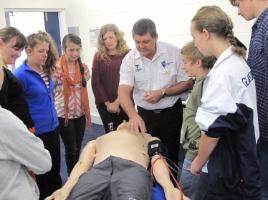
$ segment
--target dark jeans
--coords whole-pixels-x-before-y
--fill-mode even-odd
[[[200,176],[199,174],[199,179],[195,187],[195,191],[196,190],[192,196],[191,200],[199,200],[204,199],[207,189],[208,183],[208,174],[206,173],[201,172]]]
[[[70,174],[77,161],[78,161],[81,148],[82,141],[84,136],[86,122],[85,117],[85,115],[81,116],[81,117],[73,119],[69,119],[66,127],[64,122],[65,118],[59,118],[60,128],[60,134],[65,147],[65,158],[67,167],[67,171],[69,175]]]
[[[162,142],[165,146],[167,150],[167,158],[171,160],[174,164],[178,165],[178,159],[180,144],[180,133],[182,122],[182,104],[180,98],[173,106],[165,109],[159,110],[147,110],[142,108],[138,106],[138,112],[143,119],[145,123],[147,131],[153,136],[158,137]],[[177,174],[175,171],[174,173],[173,173],[177,178]]]
[[[53,131],[49,132],[40,135],[36,135],[44,142],[44,147],[48,150],[51,156],[52,162],[52,169],[48,172],[42,175],[38,175],[36,176],[37,180],[37,184],[40,191],[40,200],[44,200],[47,196],[51,195],[54,191],[62,187],[62,182],[60,174],[60,145],[59,134],[59,130],[58,128]]]
[[[104,129],[105,127],[105,132],[107,133],[117,129],[118,125],[120,125],[124,120],[128,121],[128,117],[126,113],[124,112],[122,108],[120,108],[120,112],[118,113],[112,113],[107,111],[106,105],[102,103],[103,104],[98,104],[97,107],[99,114],[103,123]]]
[[[190,160],[185,159],[183,165],[183,167],[180,179],[180,183],[182,187],[184,194],[192,200],[203,200],[206,194],[206,192],[208,184],[208,174],[203,172],[201,172],[199,176],[194,176],[196,175],[191,174],[190,168],[191,168],[192,161]]]
[[[257,149],[260,166],[260,169],[262,181],[262,199],[260,200],[268,200],[268,140],[261,137],[260,137],[257,144]]]

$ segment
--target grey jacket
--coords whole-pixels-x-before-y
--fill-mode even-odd
[[[39,138],[30,133],[26,127],[21,120],[20,120],[14,115],[10,111],[3,109],[0,105],[0,164],[1,168],[0,173],[0,199],[7,200],[35,200],[39,199],[39,191],[35,182],[29,174],[28,172],[29,170],[37,174],[42,174],[50,170],[52,165],[50,155],[48,151],[44,148],[43,143]]]

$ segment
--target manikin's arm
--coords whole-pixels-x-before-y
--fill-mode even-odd
[[[90,141],[84,148],[80,156],[79,160],[74,167],[70,175],[70,176],[64,186],[60,189],[56,191],[50,196],[45,199],[46,200],[65,200],[69,195],[71,191],[77,182],[80,176],[84,173],[89,170],[89,169],[92,165],[94,161],[94,157],[96,152],[96,141],[92,140],[94,141]]]
[[[164,190],[166,199],[169,200],[181,200],[181,195],[182,195],[179,189],[175,188],[171,180],[169,175],[169,171],[165,160],[160,154],[155,154],[157,155],[153,155],[151,159],[151,163],[153,175],[158,183],[161,185]],[[158,145],[161,147],[157,150],[154,148],[158,148],[156,143],[150,143],[160,139],[153,137],[149,134],[144,134],[144,138],[147,140],[148,144],[148,151],[149,157],[152,151],[153,152],[158,151],[156,152],[160,153],[162,152],[161,148],[162,149],[161,145]],[[184,197],[183,200],[188,200],[188,198]],[[154,149],[155,150],[149,150],[150,149]]]
[[[182,196],[181,191],[178,190],[180,189],[175,188],[170,178],[168,169],[166,165],[162,159],[164,159],[165,158],[160,159],[162,158],[158,159],[161,156],[159,155],[155,155],[154,157],[153,155],[151,162],[153,169],[153,174],[157,182],[161,185],[164,190],[166,199],[169,200],[180,200],[181,194]],[[184,196],[183,199],[184,200],[189,200],[188,198]]]
[[[194,160],[193,161],[191,167],[191,173],[195,175],[198,175],[200,172],[204,164],[208,161],[209,157],[215,148],[219,140],[219,138],[213,138],[208,136],[203,132],[202,131],[201,136],[199,143],[199,149],[198,154]]]

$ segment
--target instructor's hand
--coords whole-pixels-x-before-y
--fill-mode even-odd
[[[146,129],[145,124],[143,120],[139,115],[139,114],[136,112],[129,116],[128,130],[132,133],[138,134],[141,133],[145,133],[146,131]]]
[[[144,100],[150,103],[154,104],[158,102],[159,102],[160,98],[161,100],[162,95],[161,90],[151,90],[153,91],[146,92],[144,96],[143,95],[143,100]]]

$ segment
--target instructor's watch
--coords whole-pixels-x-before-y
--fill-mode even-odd
[[[162,88],[161,91],[161,98],[165,97],[166,95],[166,88]]]

